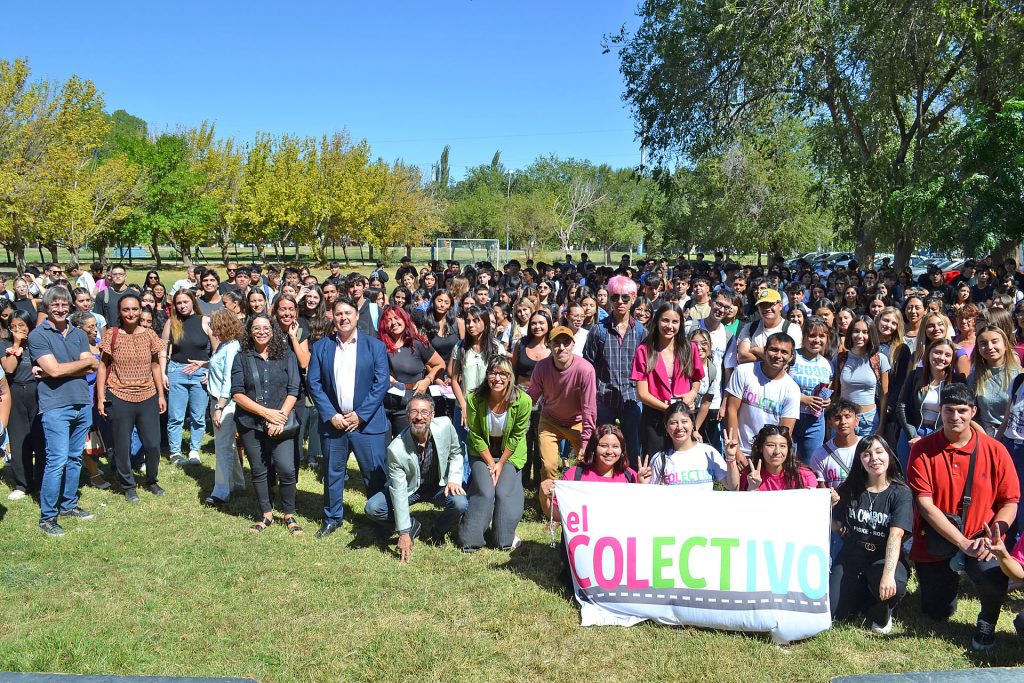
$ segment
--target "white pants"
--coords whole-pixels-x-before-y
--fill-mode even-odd
[[[234,419],[235,403],[232,401],[227,404],[221,412],[221,424],[219,428],[215,427],[214,431],[215,447],[215,485],[211,496],[227,501],[232,491],[244,488],[245,484],[243,469],[236,450],[235,441],[236,428]]]

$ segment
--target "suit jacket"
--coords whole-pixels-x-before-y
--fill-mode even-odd
[[[388,360],[384,344],[375,338],[357,333],[356,370],[354,393],[354,411],[364,422],[358,431],[368,434],[379,434],[387,432],[389,427],[383,407],[383,399],[390,385]],[[306,380],[308,392],[318,410],[321,422],[320,431],[330,435],[339,435],[343,432],[330,424],[330,419],[340,412],[334,374],[334,366],[337,349],[337,334],[333,333],[313,344]]]
[[[407,428],[392,440],[387,449],[387,465],[391,498],[395,520],[396,529],[399,533],[411,529],[411,520],[409,510],[409,496],[417,491],[421,484],[419,464],[416,446],[410,430]],[[435,417],[430,424],[430,437],[434,442],[434,449],[438,460],[439,486],[443,487],[450,483],[462,485],[463,475],[463,458],[462,445],[456,431],[448,417]]]

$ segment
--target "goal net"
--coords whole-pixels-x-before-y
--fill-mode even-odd
[[[504,261],[499,241],[494,239],[437,238],[433,248],[433,258],[441,261],[458,260],[461,265],[474,264],[481,261],[489,261],[495,268],[500,270]]]

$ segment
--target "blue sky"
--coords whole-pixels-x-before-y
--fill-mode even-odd
[[[356,139],[367,138],[375,155],[428,167],[450,143],[452,176],[461,179],[466,167],[489,162],[497,148],[508,166],[521,169],[542,153],[578,157],[619,167],[640,163],[632,119],[621,98],[623,87],[615,54],[601,55],[601,37],[625,23],[636,26],[633,2],[438,0],[429,2],[354,3],[183,2],[155,5],[132,3],[14,3],[6,5],[0,31],[0,58],[27,57],[35,77],[61,80],[74,73],[94,81],[105,96],[108,110],[123,109],[147,121],[155,131],[214,120],[219,134],[248,141],[257,131],[314,135],[345,129]]]

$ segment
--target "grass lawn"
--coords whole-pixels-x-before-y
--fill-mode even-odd
[[[268,683],[299,681],[636,681],[640,680],[823,681],[840,674],[1015,665],[1024,658],[1024,648],[1011,632],[1011,612],[1004,612],[995,648],[986,659],[966,653],[979,604],[964,598],[955,619],[934,632],[916,615],[916,594],[909,597],[893,636],[879,639],[864,628],[841,626],[806,642],[779,648],[763,636],[655,626],[579,628],[577,607],[557,583],[557,552],[550,548],[532,497],[519,532],[525,544],[512,555],[491,549],[467,556],[451,545],[437,549],[417,543],[411,565],[400,565],[392,549],[369,543],[353,460],[344,527],[325,542],[313,539],[321,512],[321,487],[313,473],[302,471],[297,501],[306,535],[291,538],[279,522],[257,537],[246,532],[256,505],[252,491],[236,494],[224,511],[205,509],[199,503],[212,487],[212,455],[206,452],[203,465],[182,469],[162,463],[160,480],[169,495],[158,499],[141,490],[142,505],[130,507],[119,494],[84,488],[81,505],[98,516],[89,522],[68,521],[63,539],[49,539],[37,530],[38,508],[29,498],[8,504],[0,526],[3,558],[0,568],[0,671],[36,671],[132,675],[251,676]],[[1007,607],[1022,607],[1017,594]]]

